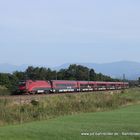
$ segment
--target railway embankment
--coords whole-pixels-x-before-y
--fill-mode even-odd
[[[94,112],[112,110],[116,109],[122,106],[124,106],[130,104],[136,104],[140,102],[140,88],[136,88],[134,89],[129,89],[122,91],[117,91],[111,92],[113,91],[99,92],[83,93],[73,94],[75,93],[67,94],[50,95],[22,96],[4,96],[0,98],[0,125],[15,124],[33,121],[40,120],[44,120],[60,116],[88,112]]]

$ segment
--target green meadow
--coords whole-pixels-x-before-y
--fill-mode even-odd
[[[133,132],[134,134],[136,133],[140,133],[140,105],[138,104],[136,105],[132,105],[125,107],[112,111],[103,112],[89,113],[82,113],[75,115],[65,116],[52,119],[45,121],[41,121],[10,126],[1,127],[0,130],[0,139],[3,140],[80,140],[78,139],[87,140],[93,139],[98,140],[109,140],[114,140],[112,139],[119,140],[136,140],[140,139],[140,136],[122,136],[122,132],[128,133]],[[96,136],[82,136],[81,133],[98,133],[96,134],[103,133],[110,133],[117,133],[120,135],[116,136],[100,136],[102,135]]]

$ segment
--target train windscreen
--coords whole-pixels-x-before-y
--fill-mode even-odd
[[[25,86],[26,83],[24,82],[19,82],[19,86]]]

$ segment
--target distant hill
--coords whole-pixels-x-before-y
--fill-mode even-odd
[[[126,77],[126,79],[132,80],[136,80],[139,76],[140,78],[140,63],[136,62],[126,61],[121,61],[119,62],[105,63],[101,64],[93,63],[75,63],[78,64],[83,65],[89,67],[89,68],[93,68],[97,73],[102,73],[110,76],[114,78],[118,78],[122,79],[124,73]],[[65,68],[66,68],[71,64],[69,63],[65,64],[64,64],[58,67],[55,67],[55,69],[60,70],[58,69]]]
[[[27,65],[21,65],[19,66],[5,63],[4,64],[0,64],[0,72],[7,73],[11,73],[18,70],[19,71],[23,71],[29,66]]]
[[[121,61],[119,62],[105,63],[101,64],[93,63],[75,63],[77,64],[89,67],[89,68],[93,68],[97,73],[101,73],[107,75],[108,75],[114,78],[122,78],[124,73],[126,77],[126,79],[135,80],[139,77],[140,77],[140,63],[136,62],[126,61]],[[0,64],[0,72],[11,73],[14,71],[18,70],[19,71],[23,71],[29,66],[27,65],[23,65],[19,66],[8,64]],[[52,69],[59,70],[63,68],[68,68],[70,64],[71,63],[67,63],[62,65],[61,66],[55,67]]]

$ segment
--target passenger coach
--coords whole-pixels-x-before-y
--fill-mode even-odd
[[[52,90],[50,91],[55,92],[72,92],[77,91],[77,81],[73,81],[63,80],[52,80],[51,83]]]

